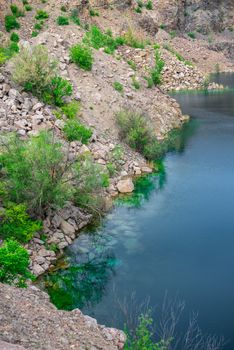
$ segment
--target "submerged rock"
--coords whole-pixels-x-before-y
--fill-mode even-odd
[[[124,179],[119,181],[117,184],[117,188],[120,193],[130,193],[134,191],[134,186],[133,182],[131,178],[127,178],[129,179]]]

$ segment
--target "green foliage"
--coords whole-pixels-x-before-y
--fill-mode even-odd
[[[90,156],[86,156],[78,162],[75,170],[77,179],[79,179],[79,185],[75,191],[74,198],[76,205],[82,207],[87,208],[95,213],[100,213],[100,209],[102,208],[103,204],[101,196],[101,192],[103,188],[109,186],[109,180],[108,175],[105,170],[101,165],[94,163]]]
[[[123,92],[124,89],[123,86],[120,82],[115,81],[113,84],[113,88],[117,91],[119,92]]]
[[[61,107],[62,112],[65,114],[68,119],[74,119],[78,114],[80,110],[81,106],[80,107],[80,102],[74,100],[69,103],[68,103]]]
[[[90,30],[85,35],[83,42],[88,45],[96,49],[105,48],[103,49],[108,49],[108,53],[112,53],[121,45],[123,45],[124,41],[121,37],[113,38],[110,32],[106,34],[101,32],[101,30],[96,26],[92,26]]]
[[[33,49],[24,48],[12,59],[11,70],[13,80],[18,84],[24,87],[24,89],[43,99],[44,102],[58,106],[64,105],[64,97],[72,95],[72,88],[71,83],[57,75],[57,62],[49,56],[48,52],[45,46],[39,45],[31,48]]]
[[[17,241],[10,239],[6,241],[0,248],[0,282],[9,284],[14,285],[20,287],[26,287],[26,281],[29,279],[33,279],[33,275],[29,272],[29,262],[30,264],[29,254],[26,249],[19,245]]]
[[[140,113],[129,112],[125,110],[121,110],[116,116],[117,123],[119,127],[120,132],[120,136],[129,146],[138,151],[144,154],[144,149],[149,142],[151,135],[149,127],[147,125],[146,120],[143,115],[139,114]]]
[[[49,18],[49,15],[46,11],[42,10],[37,10],[37,13],[35,17],[37,20],[45,19]]]
[[[136,48],[144,49],[146,43],[145,42],[143,39],[138,37],[137,33],[133,31],[133,29],[129,27],[127,31],[124,35],[123,37],[124,43],[125,44],[131,47]]]
[[[48,51],[46,47],[41,45],[32,47],[31,49],[26,48],[22,48],[19,54],[15,56],[12,60],[11,71],[13,80],[18,84],[22,86],[27,90],[32,92],[34,94],[40,96],[44,90],[50,83],[52,79],[56,75],[57,71],[57,62],[53,59],[49,57]]]
[[[94,17],[95,16],[99,16],[99,12],[95,11],[94,9],[90,9],[89,13],[90,15],[90,16]]]
[[[196,37],[196,36],[195,32],[190,32],[186,34],[192,39],[195,39]]]
[[[160,29],[164,30],[166,27],[166,25],[162,23],[163,24],[160,24],[159,28],[160,26]]]
[[[61,26],[65,25],[69,25],[69,21],[68,17],[60,16],[59,16],[56,21],[58,25],[62,25]]]
[[[18,43],[20,39],[19,40],[19,35],[17,33],[13,32],[10,37],[10,40],[16,43]]]
[[[139,6],[138,5],[135,9],[135,12],[138,13],[142,13],[142,8]]]
[[[155,48],[155,65],[153,69],[151,69],[151,78],[155,86],[156,85],[160,85],[162,82],[162,76],[161,78],[163,68],[164,68],[165,63],[161,57],[161,53],[160,53],[159,49]]]
[[[67,10],[66,6],[62,5],[60,9],[62,12],[67,12]]]
[[[130,147],[139,152],[143,154],[147,159],[152,160],[156,160],[162,157],[167,150],[166,146],[164,142],[159,142],[153,134],[151,129],[147,122],[146,117],[139,113],[131,111],[123,110],[116,114],[116,119],[119,129],[119,134],[121,139],[127,143]]]
[[[80,22],[79,16],[79,12],[78,9],[74,8],[76,9],[74,9],[71,11],[71,15],[70,17],[73,22],[77,25],[78,25],[82,24]]]
[[[12,14],[16,17],[22,17],[24,16],[24,12],[19,9],[18,6],[17,6],[13,4],[10,6]]]
[[[66,137],[68,141],[80,141],[84,144],[87,144],[89,140],[92,135],[92,133],[91,129],[87,128],[78,121],[73,119],[69,120],[68,120],[65,125],[63,130]]]
[[[149,0],[147,1],[145,6],[147,10],[152,10],[153,8],[153,4],[151,0]]]
[[[128,334],[127,341],[124,347],[124,350],[167,350],[169,349],[170,341],[163,341],[163,340],[156,343],[153,339],[153,335],[154,335],[152,327],[153,323],[153,320],[149,312],[145,314],[141,314],[139,318],[137,327],[133,335],[127,332]]]
[[[17,43],[13,42],[7,47],[0,47],[0,66],[6,62],[9,59],[17,52],[19,51],[19,47],[18,47]]]
[[[28,4],[27,3],[24,7],[26,11],[31,11],[32,10],[32,6]]]
[[[13,238],[20,242],[26,242],[30,240],[35,232],[39,231],[42,227],[42,223],[39,221],[32,220],[27,213],[25,205],[21,204],[15,205],[17,204],[10,203],[7,208],[2,214],[0,213],[1,218],[0,225],[0,237],[4,238]]]
[[[169,33],[172,40],[173,39],[176,37],[176,31],[172,31]]]
[[[42,24],[41,23],[37,23],[34,25],[34,29],[39,31],[40,30],[42,29]]]
[[[37,31],[32,31],[31,36],[34,37],[38,36],[39,34],[39,32]]]
[[[135,89],[138,90],[140,89],[140,84],[134,75],[132,78],[132,84]]]
[[[93,59],[93,57],[91,49],[87,46],[80,44],[76,44],[70,48],[70,55],[72,62],[73,62],[78,66],[83,69],[88,71],[92,69]]]
[[[33,137],[25,141],[21,140],[17,137],[13,135],[7,141],[7,145],[3,147],[0,159],[2,184],[9,200],[15,203],[25,203],[30,213],[42,216],[50,206],[62,206],[66,199],[70,198],[71,192],[69,184],[63,179],[67,175],[64,167],[65,161],[61,143],[57,142],[52,134],[47,132],[41,132],[38,137]]]
[[[13,29],[19,29],[20,27],[20,23],[16,20],[15,16],[11,15],[6,15],[5,18],[5,27],[7,32],[9,32]]]
[[[191,62],[187,60],[179,53],[175,50],[168,44],[164,44],[163,47],[165,49],[173,54],[178,60],[182,62],[186,65],[191,66],[193,66],[192,62]]]
[[[136,63],[134,61],[130,60],[127,61],[127,62],[132,69],[135,70],[137,69]]]
[[[48,85],[46,86],[44,91],[42,93],[42,99],[45,103],[54,105],[59,106],[63,106],[64,104],[64,97],[67,96],[71,96],[72,94],[73,89],[71,83],[65,79],[59,76],[54,76],[56,77],[52,78]]]

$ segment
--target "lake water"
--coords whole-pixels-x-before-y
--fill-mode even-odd
[[[160,175],[153,175],[138,181],[136,193],[124,200],[107,216],[99,227],[87,229],[66,251],[69,268],[60,270],[45,277],[47,288],[53,302],[60,308],[71,309],[78,307],[91,316],[95,317],[99,322],[110,326],[123,327],[124,318],[120,312],[117,300],[131,300],[130,295],[135,291],[137,304],[150,297],[151,305],[156,306],[155,316],[157,320],[157,308],[162,302],[166,291],[171,298],[177,296],[186,301],[186,311],[179,327],[183,328],[187,315],[193,311],[198,312],[199,325],[205,333],[213,333],[224,336],[229,342],[224,349],[234,350],[234,91],[227,91],[220,93],[186,93],[175,96],[185,114],[189,114],[193,118],[185,128],[182,137],[183,141],[180,152],[170,153],[165,157]],[[218,81],[234,86],[234,76],[216,77]]]

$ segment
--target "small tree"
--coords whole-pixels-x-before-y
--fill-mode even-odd
[[[22,48],[19,54],[18,54],[12,59],[11,66],[11,71],[13,80],[18,84],[22,86],[27,90],[32,92],[33,94],[41,96],[42,92],[50,85],[51,81],[57,74],[57,61],[51,58],[46,47],[41,45],[30,48]]]
[[[46,132],[41,132],[37,138],[33,137],[26,141],[22,141],[17,136],[12,136],[3,147],[3,151],[0,157],[1,173],[6,192],[10,200],[16,203],[25,203],[31,213],[42,216],[51,205],[58,206],[63,205],[66,200],[70,198],[71,190],[67,180],[69,165],[62,150],[62,144],[56,141],[52,133]]]
[[[29,265],[29,255],[26,249],[21,246],[16,240],[8,239],[0,248],[0,282],[9,284],[14,285],[20,287],[26,287],[26,281],[29,279],[33,279],[33,276],[28,269]]]

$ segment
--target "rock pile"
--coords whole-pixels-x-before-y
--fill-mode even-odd
[[[26,349],[51,350],[77,349],[82,350],[119,350],[123,348],[126,337],[123,332],[113,328],[107,328],[104,326],[98,325],[96,320],[88,316],[83,315],[81,311],[77,309],[70,312],[57,310],[50,302],[47,294],[34,287],[30,287],[27,289],[19,289],[6,285],[0,284],[0,333],[2,341],[12,344],[18,344],[19,348],[12,346],[5,349],[16,349],[23,350],[21,346]]]

